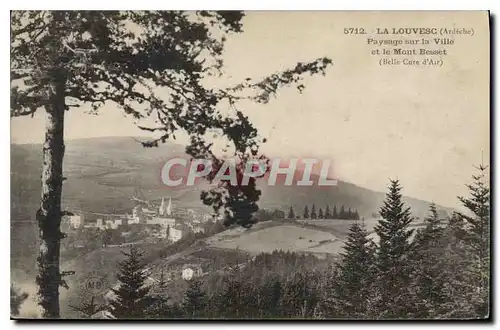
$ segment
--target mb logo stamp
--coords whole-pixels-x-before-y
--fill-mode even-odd
[[[100,294],[106,291],[109,287],[109,281],[106,275],[98,273],[97,271],[92,271],[87,274],[80,282],[80,289],[87,295],[95,296]]]

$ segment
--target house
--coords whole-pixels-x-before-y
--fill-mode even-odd
[[[168,226],[172,226],[171,227],[175,226],[176,222],[176,220],[172,218],[154,217],[152,218],[147,220],[146,224],[149,225],[159,225],[165,228]]]
[[[85,228],[99,228],[97,223],[94,221],[88,221],[82,226]]]
[[[190,280],[193,278],[197,277],[202,276],[202,269],[200,265],[190,264],[188,265],[184,265],[182,272],[182,278],[185,280]]]
[[[152,210],[148,208],[142,208],[142,212],[145,219],[146,218],[156,216],[157,212],[154,210]]]
[[[105,227],[109,229],[117,229],[118,227],[118,225],[114,222],[116,221],[110,220],[106,220],[105,223]]]
[[[167,237],[170,241],[175,242],[179,241],[182,237],[182,231],[178,229],[169,227],[167,231],[168,235],[168,237]]]
[[[115,227],[118,227],[124,225],[126,221],[124,218],[117,218],[119,219],[115,219],[114,222]]]
[[[195,234],[198,233],[204,233],[205,229],[203,227],[199,226],[194,226],[193,225],[192,230]]]
[[[83,214],[78,214],[80,215],[73,215],[69,216],[69,222],[71,227],[77,229],[83,227],[84,223],[84,218]]]
[[[128,223],[131,224],[138,224],[143,222],[144,220],[144,213],[142,208],[140,207],[142,206],[137,206],[133,208],[132,215],[130,219],[128,219]]]

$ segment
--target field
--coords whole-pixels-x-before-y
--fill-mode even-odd
[[[255,229],[248,232],[240,231],[239,234],[235,233],[222,233],[225,235],[216,235],[208,242],[211,247],[223,249],[232,249],[241,250],[252,254],[256,254],[264,252],[270,252],[277,250],[311,253],[338,253],[338,246],[341,245],[342,239],[327,231],[303,227],[299,225],[289,224],[279,224],[281,225],[268,226],[267,228]],[[331,252],[322,246],[336,246]]]

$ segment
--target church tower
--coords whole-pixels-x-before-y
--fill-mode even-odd
[[[172,212],[172,206],[171,197],[169,197],[169,201],[168,206],[166,210],[167,215],[170,216],[171,216]]]
[[[164,197],[162,197],[162,201],[160,206],[159,209],[159,215],[161,216],[165,215],[165,204]]]

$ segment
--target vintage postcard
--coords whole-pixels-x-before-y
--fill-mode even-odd
[[[15,319],[189,319],[318,320],[465,320],[490,318],[490,14],[486,11],[293,11],[11,11],[11,317]]]

